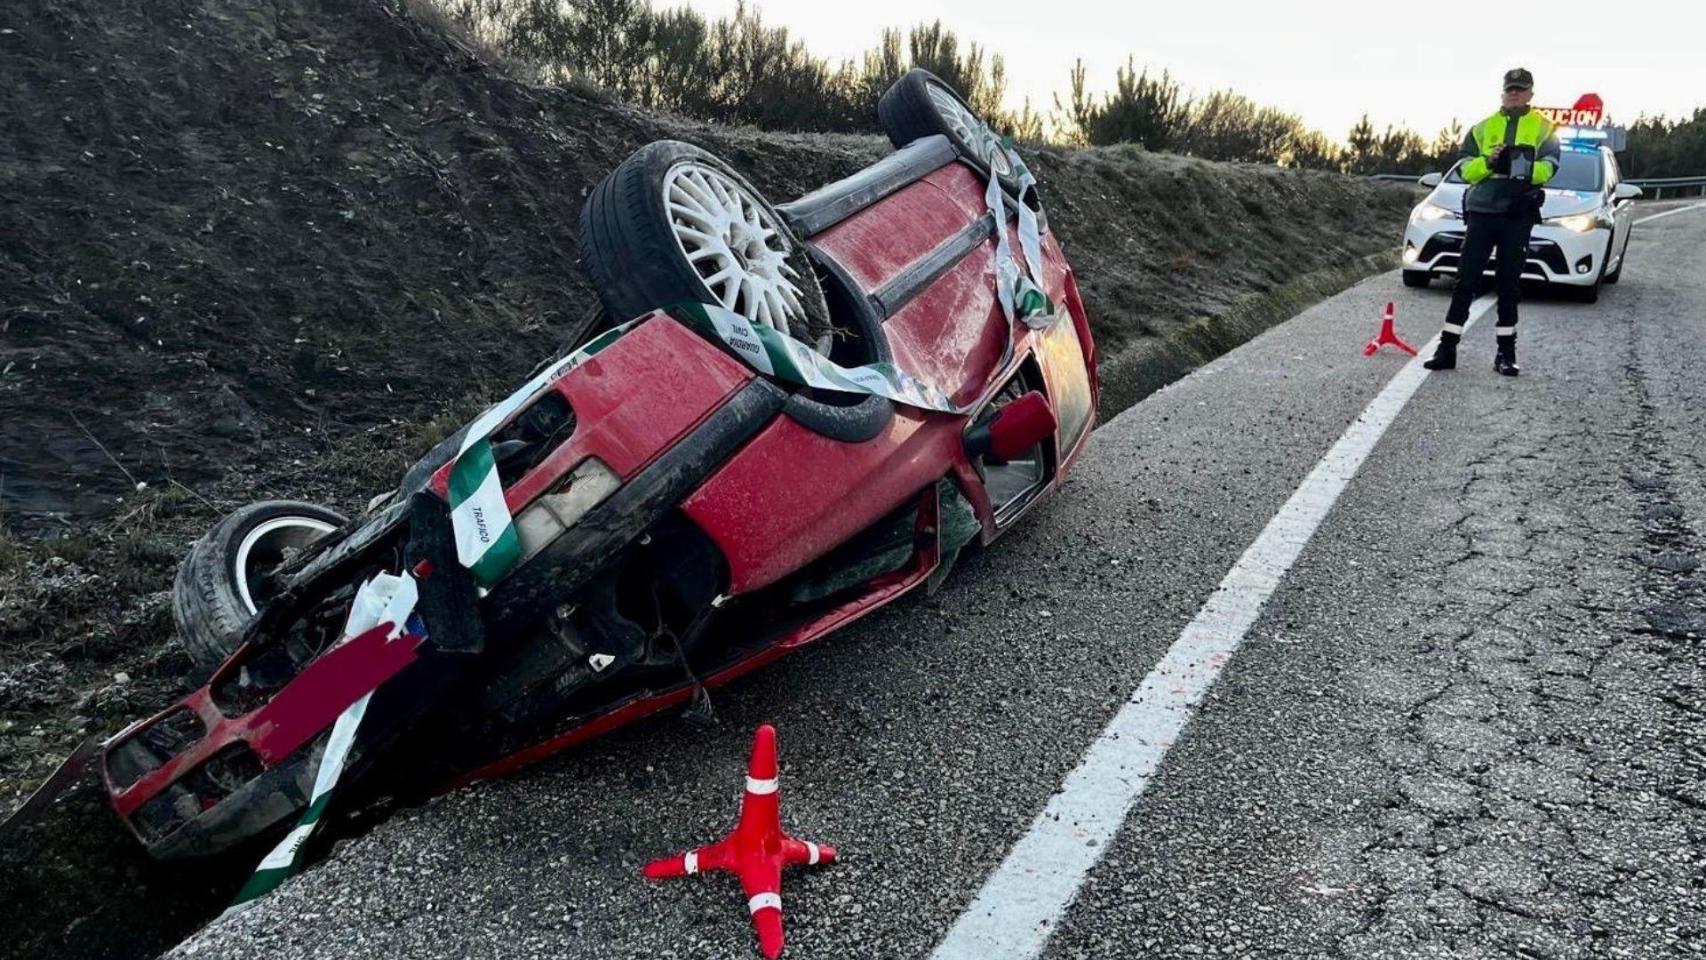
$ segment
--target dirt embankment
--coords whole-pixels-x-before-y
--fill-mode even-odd
[[[353,508],[397,476],[412,455],[553,352],[593,299],[575,264],[578,211],[585,191],[635,147],[664,136],[696,141],[727,159],[780,201],[857,170],[889,150],[877,137],[767,135],[650,116],[582,93],[519,85],[396,0],[13,0],[0,18],[0,288],[0,810],[12,807],[77,740],[153,710],[183,689],[186,661],[172,638],[166,591],[181,550],[224,510],[253,497],[297,497]],[[1075,151],[1047,148],[1033,152],[1052,222],[1076,268],[1104,357],[1109,407],[1122,406],[1284,316],[1283,309],[1369,268],[1394,245],[1410,192],[1334,175],[1219,165],[1116,148]],[[49,911],[35,932],[42,949],[79,940],[78,930],[118,929],[110,903],[87,915],[39,894],[26,900]],[[53,864],[11,850],[6,895],[68,883]],[[161,945],[141,936],[123,949],[145,955]]]

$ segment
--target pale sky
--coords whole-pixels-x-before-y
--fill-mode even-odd
[[[1082,57],[1090,90],[1109,89],[1129,54],[1156,73],[1165,68],[1194,93],[1229,87],[1263,104],[1284,108],[1339,141],[1364,111],[1380,126],[1407,125],[1430,137],[1454,117],[1470,122],[1496,110],[1501,75],[1509,66],[1524,65],[1536,75],[1536,104],[1568,107],[1582,92],[1598,92],[1614,120],[1629,121],[1641,113],[1681,116],[1706,103],[1706,4],[1691,2],[1540,0],[1486,0],[1476,3],[1383,0],[1249,3],[1232,0],[1171,0],[1165,3],[1099,3],[1088,0],[938,0],[929,4],[906,0],[762,0],[755,4],[767,24],[786,26],[832,64],[878,45],[880,29],[939,18],[965,42],[975,41],[1006,58],[1011,107],[1027,96],[1045,113],[1055,92],[1066,95],[1071,64]],[[686,0],[686,4],[712,17],[733,14],[737,0]],[[653,0],[657,8],[675,6],[679,0]]]

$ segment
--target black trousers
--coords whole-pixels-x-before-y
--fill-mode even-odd
[[[1467,215],[1467,230],[1459,261],[1456,285],[1441,334],[1441,343],[1455,345],[1462,334],[1470,306],[1478,294],[1487,261],[1496,254],[1497,332],[1500,337],[1514,337],[1521,295],[1520,280],[1533,222],[1527,215],[1471,213]]]

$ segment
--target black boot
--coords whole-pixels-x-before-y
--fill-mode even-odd
[[[1454,369],[1456,365],[1457,342],[1455,338],[1448,340],[1442,337],[1432,358],[1424,362],[1423,367],[1431,371],[1448,370]]]
[[[1498,338],[1496,355],[1494,361],[1494,369],[1499,375],[1514,377],[1520,375],[1520,369],[1516,361],[1514,336],[1502,336]]]

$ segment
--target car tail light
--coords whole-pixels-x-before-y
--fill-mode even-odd
[[[540,496],[517,514],[515,522],[522,549],[523,560],[531,557],[568,530],[591,510],[621,486],[621,479],[597,458],[589,457],[574,468],[563,485],[554,491]]]

